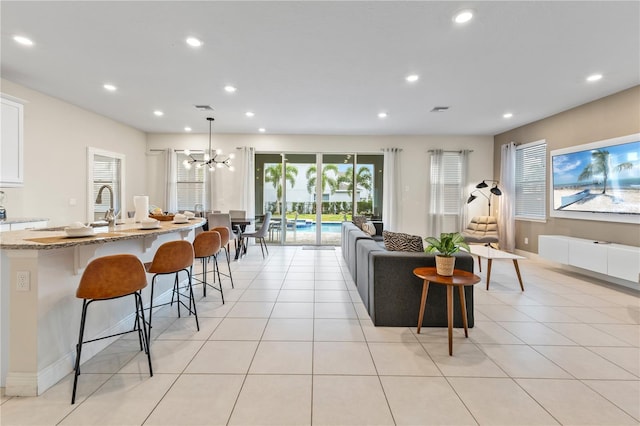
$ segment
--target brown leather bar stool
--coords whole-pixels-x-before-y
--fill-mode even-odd
[[[140,291],[147,286],[145,270],[142,263],[136,256],[128,254],[118,254],[95,259],[88,264],[82,276],[75,297],[83,299],[83,304],[79,336],[76,352],[75,372],[71,403],[75,404],[75,400],[78,378],[80,374],[80,363],[83,344],[137,331],[140,344],[140,350],[144,350],[147,355],[150,375],[153,376],[149,343],[149,331],[145,325],[144,310]],[[95,301],[102,301],[120,298],[126,296],[134,296],[136,309],[136,314],[133,329],[128,331],[85,341],[83,339],[88,306]]]
[[[234,289],[234,284],[230,264],[230,254],[229,250],[230,234],[230,230],[226,227],[219,226],[221,227],[215,227],[211,230],[216,231],[220,234],[221,238],[221,248],[224,249],[228,266],[228,274],[220,272],[220,274],[230,278],[231,284]]]
[[[219,232],[213,230],[199,233],[194,239],[193,244],[195,259],[200,259],[202,262],[202,280],[196,278],[196,274],[194,274],[193,280],[203,284],[203,297],[206,297],[207,286],[209,286],[221,293],[222,301],[224,305],[224,298],[221,279],[217,260],[217,256],[221,248],[221,237]],[[213,281],[215,284],[215,275],[217,271],[218,276],[219,288],[207,282],[207,264],[209,260],[213,260]]]
[[[192,286],[192,269],[194,257],[194,251],[191,243],[184,240],[165,242],[157,250],[152,261],[144,264],[146,272],[154,274],[151,285],[151,293],[149,319],[149,337],[151,334],[153,308],[166,305],[172,305],[175,297],[178,305],[178,317],[181,317],[180,305],[184,306],[190,314],[195,316],[197,329],[199,332],[199,324]],[[156,280],[160,275],[175,274],[172,299],[171,301],[154,306],[154,289]],[[186,287],[189,293],[189,305],[186,305],[180,298],[179,273],[183,271],[187,272],[188,283]]]

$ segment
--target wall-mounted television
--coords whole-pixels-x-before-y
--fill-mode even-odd
[[[551,203],[550,216],[578,219],[636,223],[640,223],[640,133],[551,151],[551,174],[550,197]]]

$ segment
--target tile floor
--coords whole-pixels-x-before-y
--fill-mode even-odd
[[[0,421],[2,425],[56,424],[71,425],[295,425],[434,424],[482,425],[567,424],[617,425],[640,424],[640,294],[528,261],[521,262],[526,292],[520,292],[511,263],[495,262],[490,292],[481,283],[475,287],[475,324],[466,340],[462,331],[454,329],[454,357],[448,356],[446,329],[424,327],[418,336],[413,328],[373,327],[338,250],[304,250],[300,247],[272,247],[266,260],[254,249],[242,261],[233,263],[235,290],[225,281],[225,306],[213,292],[197,303],[202,328],[196,333],[193,318],[176,318],[175,311],[167,306],[154,315],[152,354],[155,375],[149,378],[145,357],[138,351],[138,341],[123,337],[83,365],[76,405],[70,405],[72,374],[37,398],[1,398]]]

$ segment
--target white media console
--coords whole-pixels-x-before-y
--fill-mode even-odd
[[[640,247],[623,245],[607,242],[597,241],[558,235],[539,235],[538,248],[539,256],[545,259],[562,264],[572,266],[586,270],[595,272],[614,279],[608,280],[631,288],[640,289]]]

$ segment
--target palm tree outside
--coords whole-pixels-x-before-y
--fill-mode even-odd
[[[282,197],[283,193],[282,188],[282,164],[273,164],[265,168],[264,175],[264,183],[271,182],[276,192],[277,201],[276,206],[276,215],[280,214],[280,210],[282,202]],[[298,172],[297,167],[287,164],[285,172],[285,180],[293,187],[295,183]]]
[[[322,179],[321,183],[323,194],[327,186],[332,195],[338,189],[339,183],[338,181],[339,177],[339,171],[336,165],[332,164],[327,164],[322,168],[321,179]],[[307,184],[307,191],[311,194],[316,186],[317,176],[317,169],[315,165],[311,165],[306,172]],[[331,175],[327,172],[332,172]]]
[[[365,166],[361,166],[357,171],[355,178],[356,184],[356,188],[361,188],[367,190],[370,195],[372,187],[372,176],[370,168]],[[338,180],[338,184],[346,184],[347,190],[350,197],[353,192],[354,187],[353,182],[353,166],[349,166],[343,175],[339,176]]]

